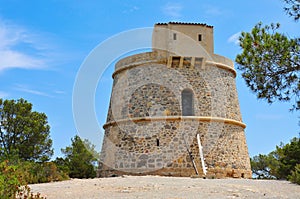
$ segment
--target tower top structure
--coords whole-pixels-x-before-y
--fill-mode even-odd
[[[167,23],[159,23],[155,24],[152,39],[152,45],[153,49],[164,50],[173,54],[178,54],[182,56],[198,56],[203,53],[200,51],[205,51],[209,56],[213,56],[214,52],[214,43],[213,26],[201,23],[190,23],[172,22]],[[196,49],[197,48],[202,48],[202,50]]]

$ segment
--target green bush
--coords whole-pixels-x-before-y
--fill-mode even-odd
[[[300,185],[300,164],[298,164],[294,167],[296,168],[290,173],[292,174],[288,176],[289,181],[290,181],[292,182]]]
[[[40,183],[56,181],[60,181],[64,180],[69,179],[68,175],[58,169],[55,163],[53,162],[38,163],[26,161],[25,162],[15,161],[17,160],[11,161],[11,162],[7,160],[0,162],[0,198],[3,199],[15,199],[13,198],[21,199],[25,198],[29,199],[42,198],[39,193],[35,195],[30,192],[30,188],[26,184]]]
[[[6,199],[14,198],[16,193],[18,193],[23,182],[21,178],[18,175],[17,167],[15,166],[9,165],[9,163],[8,161],[4,161],[0,163],[0,194],[1,198]]]
[[[41,183],[49,182],[66,180],[69,179],[68,175],[62,171],[59,170],[54,162],[34,163],[36,162],[22,162],[20,168],[20,169],[25,180],[28,184]]]

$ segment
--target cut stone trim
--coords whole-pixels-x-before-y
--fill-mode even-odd
[[[164,59],[160,59],[162,60],[155,60],[145,61],[141,61],[133,63],[127,64],[128,65],[123,65],[122,68],[120,68],[116,70],[115,71],[112,75],[112,79],[113,78],[119,73],[125,70],[126,70],[139,66],[144,66],[142,65],[149,66],[145,64],[149,64],[152,63],[150,64],[156,63],[161,64],[159,63],[164,64],[165,64],[166,60]]]
[[[155,60],[156,59],[150,60],[146,60],[138,61],[127,64],[122,65],[121,67],[119,66],[115,71],[112,76],[113,78],[119,73],[125,70],[126,70],[139,66],[141,66],[152,63],[165,64],[167,64],[167,68],[171,68],[173,59],[173,57],[177,57],[175,56],[169,56],[168,58],[164,58]],[[193,69],[195,64],[195,59],[197,58],[201,58],[202,60],[201,68],[203,69],[207,68],[204,66],[208,65],[215,66],[229,71],[233,73],[234,75],[234,77],[236,77],[236,73],[235,69],[228,65],[222,63],[211,61],[204,60],[204,58],[200,57],[191,57],[192,59],[190,66],[191,64],[191,69]],[[180,57],[179,69],[180,68],[182,68],[183,62],[184,57]]]
[[[210,61],[206,61],[207,66],[208,65],[211,65],[224,69],[231,71],[234,75],[234,77],[236,77],[236,73],[235,69],[234,69],[231,67],[225,64],[223,64],[218,62]]]
[[[161,121],[167,120],[167,121],[186,120],[196,120],[204,122],[217,122],[222,123],[231,124],[239,126],[243,128],[246,128],[246,124],[245,124],[242,122],[236,120],[218,117],[212,117],[194,116],[169,116],[165,117],[139,117],[128,119],[123,119],[115,121],[109,122],[103,125],[104,130],[106,127],[115,125],[118,123],[125,123],[129,121],[136,122],[134,123],[141,122]]]

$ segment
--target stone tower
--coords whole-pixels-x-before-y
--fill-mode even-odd
[[[122,59],[115,65],[113,89],[106,123],[103,127],[105,132],[101,154],[99,176],[108,176],[125,174],[136,175],[146,175],[189,176],[204,172],[203,168],[207,168],[207,175],[213,176],[217,178],[228,177],[234,177],[251,178],[251,169],[244,131],[246,126],[242,121],[235,81],[236,73],[232,60],[214,53],[213,27],[205,24],[195,23],[159,23],[155,25],[152,38],[152,51],[133,55]],[[199,158],[202,153],[204,158]]]

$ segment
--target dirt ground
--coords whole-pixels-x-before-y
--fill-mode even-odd
[[[279,198],[300,199],[300,186],[291,183],[287,181],[267,180],[233,179],[205,179],[199,178],[177,177],[143,176],[122,176],[124,177],[85,179],[72,179],[67,181],[29,185],[34,193],[39,192],[48,199],[92,199],[115,198],[162,198],[166,199],[201,198],[253,198],[257,199],[262,198]]]

